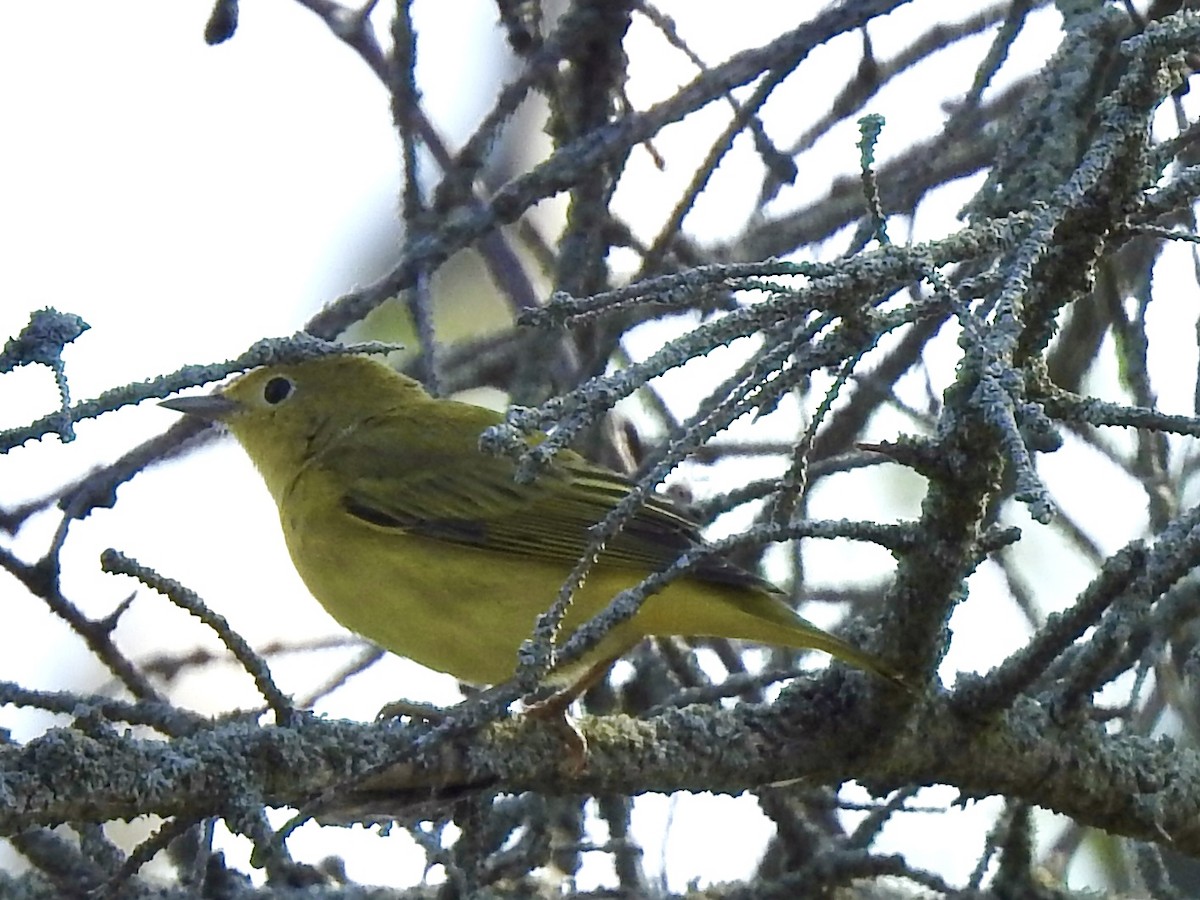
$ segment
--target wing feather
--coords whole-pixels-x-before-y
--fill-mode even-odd
[[[409,418],[397,413],[365,420],[354,430],[353,439],[331,442],[317,464],[323,469],[354,474],[353,478],[339,477],[336,482],[352,485],[340,500],[345,510],[370,526],[552,562],[570,568],[585,551],[591,529],[627,495],[633,484],[619,474],[592,464],[570,451],[562,451],[531,485],[515,483],[513,461],[481,453],[474,436],[501,420],[498,413],[459,403],[457,413],[471,417],[458,432],[471,435],[471,439],[431,447],[429,440],[397,440],[396,433]],[[651,497],[601,553],[601,564],[650,571],[667,567],[683,553],[703,543],[695,521],[664,497]],[[763,586],[763,582],[731,564],[713,558],[696,573],[707,580]]]

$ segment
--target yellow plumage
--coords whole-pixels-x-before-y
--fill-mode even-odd
[[[628,481],[566,450],[532,484],[514,483],[512,461],[480,452],[478,434],[502,418],[491,410],[429,396],[418,383],[364,356],[334,356],[251,371],[211,396],[168,401],[168,407],[225,423],[258,467],[277,505],[286,542],[296,568],[315,597],[344,626],[393,652],[465,681],[481,684],[501,682],[514,672],[517,651],[585,549],[588,527],[599,521],[628,491]],[[709,636],[825,651],[855,666],[891,677],[880,662],[797,616],[771,585],[724,562],[713,561],[648,598],[636,616],[614,629],[589,656],[551,678],[566,683],[591,667],[596,671],[649,635]],[[564,623],[563,640],[614,597],[700,542],[695,524],[663,498],[653,498],[610,543],[578,592]]]

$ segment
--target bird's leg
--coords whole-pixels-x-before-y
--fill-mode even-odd
[[[592,665],[574,682],[543,700],[529,706],[525,712],[528,716],[546,721],[562,729],[568,747],[569,769],[572,774],[578,774],[586,768],[588,753],[587,740],[569,715],[569,708],[573,702],[602,680],[619,656],[609,656]]]

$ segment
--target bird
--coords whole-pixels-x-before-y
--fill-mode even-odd
[[[207,395],[168,399],[161,406],[224,425],[253,461],[275,503],[291,560],[312,595],[341,625],[390,651],[475,686],[502,683],[513,675],[519,650],[587,548],[590,530],[628,494],[630,480],[567,449],[557,452],[532,483],[516,481],[514,460],[481,451],[479,434],[504,420],[495,410],[429,395],[419,383],[375,359],[359,355],[330,355],[253,369]],[[549,672],[545,682],[557,689],[561,708],[603,677],[615,661],[651,635],[726,638],[803,650],[812,648],[899,684],[905,683],[882,660],[815,626],[792,610],[782,590],[714,554],[646,599],[632,617],[614,626],[590,652]],[[576,593],[562,623],[561,640],[600,611],[619,593],[704,545],[698,523],[666,496],[653,494],[605,546]]]

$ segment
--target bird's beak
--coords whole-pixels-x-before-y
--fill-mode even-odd
[[[206,421],[226,421],[239,407],[237,402],[221,394],[210,394],[206,395],[176,398],[160,401],[158,405],[172,410],[190,415]]]

